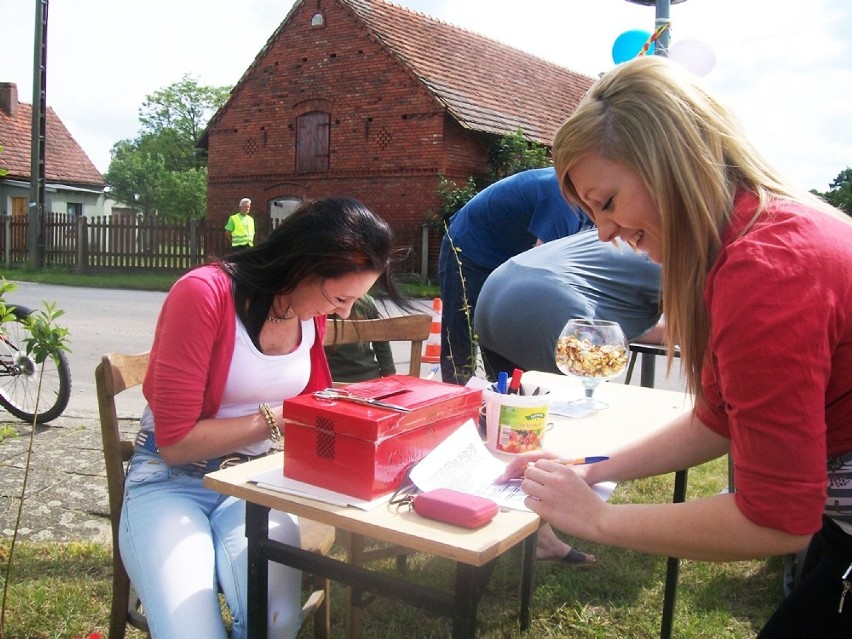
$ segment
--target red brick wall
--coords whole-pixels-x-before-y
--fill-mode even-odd
[[[466,131],[451,119],[427,91],[347,10],[334,1],[322,4],[325,26],[311,29],[308,22],[317,9],[313,3],[301,3],[237,89],[219,120],[210,127],[208,139],[209,163],[208,216],[212,224],[223,223],[242,197],[252,197],[254,212],[263,216],[269,201],[283,197],[315,198],[332,195],[353,195],[390,222],[402,243],[411,245],[415,254],[411,264],[419,271],[420,231],[424,213],[437,209],[435,190],[440,174],[460,180],[487,169],[487,149],[481,137]],[[304,174],[295,173],[296,117],[314,110],[330,113],[329,171]],[[430,260],[433,265],[437,254],[435,246]]]

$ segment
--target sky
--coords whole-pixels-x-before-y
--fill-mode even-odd
[[[689,0],[670,6],[672,52],[679,41],[703,43],[703,51],[715,57],[715,66],[701,78],[739,117],[751,141],[773,165],[802,188],[827,190],[831,181],[852,162],[852,36],[852,2],[844,0]],[[101,172],[108,170],[111,146],[121,139],[134,139],[139,131],[138,112],[146,97],[189,74],[204,86],[235,85],[295,3],[290,0],[55,0],[49,3],[47,46],[47,101]],[[620,0],[396,0],[397,4],[486,36],[592,77],[613,67],[612,48],[617,37],[628,30],[654,31],[655,8]],[[16,82],[21,102],[32,103],[33,49],[36,0],[3,0],[0,8],[3,36],[0,40],[0,82]]]

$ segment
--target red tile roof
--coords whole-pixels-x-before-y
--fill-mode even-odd
[[[529,138],[549,145],[556,130],[572,112],[593,82],[593,78],[577,73],[483,36],[381,0],[339,0],[351,7],[359,18],[416,76],[464,128],[500,135],[522,129]]]
[[[469,31],[382,0],[335,0],[345,7],[394,54],[465,129],[498,135],[512,133],[521,128],[529,139],[549,145],[556,131],[573,111],[594,79]],[[288,24],[289,20],[303,0],[299,1],[292,8],[237,84],[242,84]],[[227,102],[210,121],[198,143],[205,147],[207,133],[228,107]]]
[[[81,185],[103,187],[105,183],[101,174],[69,132],[52,108],[48,106],[46,113],[45,180],[70,185]],[[16,115],[13,117],[0,108],[0,144],[4,149],[0,154],[0,166],[8,170],[7,178],[29,180],[31,171],[31,142],[32,108],[30,104],[18,102]]]

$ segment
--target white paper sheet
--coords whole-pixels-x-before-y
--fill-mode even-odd
[[[464,424],[440,444],[411,470],[410,479],[419,490],[424,492],[438,488],[446,488],[491,499],[501,507],[519,510],[530,511],[524,504],[525,493],[521,490],[519,482],[496,484],[495,480],[503,474],[506,464],[487,450],[473,421],[468,419]],[[252,477],[250,481],[257,483],[260,487],[343,507],[353,507],[368,511],[387,503],[391,497],[390,493],[370,501],[363,500],[283,476],[283,468],[276,467]],[[612,481],[591,486],[603,501],[608,500],[616,485]]]
[[[344,507],[349,506],[368,511],[386,503],[390,500],[392,493],[369,501],[358,499],[354,497],[288,478],[283,476],[283,471],[282,467],[275,467],[253,477],[249,480],[261,487],[292,495],[314,499],[321,502]]]
[[[506,465],[487,450],[472,420],[468,420],[413,468],[410,475],[412,482],[422,491],[446,488],[491,499],[501,506],[517,510],[529,510],[524,504],[525,493],[521,489],[519,483],[495,484],[495,480],[502,475]],[[606,502],[617,484],[608,482],[593,486],[594,491]]]

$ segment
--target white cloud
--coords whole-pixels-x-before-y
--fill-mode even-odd
[[[101,171],[107,169],[111,145],[120,139],[136,137],[139,109],[145,96],[176,81],[187,73],[210,85],[234,85],[292,7],[291,0],[246,0],[238,4],[227,0],[76,0],[51,3],[49,12],[48,100]],[[672,42],[692,36],[711,44],[718,61],[705,80],[738,114],[754,143],[779,169],[805,187],[824,189],[843,168],[852,164],[852,43],[847,35],[852,29],[852,3],[829,0],[774,0],[770,3],[741,0],[691,0],[671,6]],[[612,67],[611,51],[614,38],[627,29],[653,30],[655,9],[617,0],[399,0],[402,5],[498,40],[591,76]],[[17,82],[22,101],[31,101],[32,51],[34,8],[31,3],[14,2],[3,5],[4,38],[0,38],[0,80]]]

